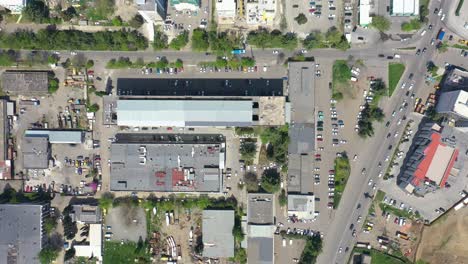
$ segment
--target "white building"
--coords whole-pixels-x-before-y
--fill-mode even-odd
[[[218,20],[234,19],[236,15],[236,1],[234,0],[216,0],[216,10],[218,18]]]
[[[394,16],[415,16],[419,15],[419,0],[392,0],[391,7],[391,15]]]
[[[295,216],[299,219],[305,219],[309,220],[315,218],[315,197],[312,195],[297,195],[289,194],[288,197],[288,216]]]
[[[178,11],[183,11],[188,10],[193,12],[199,10],[201,5],[201,1],[199,0],[170,0],[170,4]]]
[[[90,224],[89,231],[89,235],[87,244],[78,245],[74,245],[75,252],[75,256],[80,257],[92,258],[93,257],[98,259],[100,264],[102,260],[102,224]]]
[[[148,23],[158,24],[162,24],[165,19],[166,19],[167,11],[167,1],[165,0],[135,0],[135,3],[137,7],[138,11],[138,12],[145,20]]]
[[[265,25],[271,25],[275,18],[277,6],[277,0],[247,0],[247,3],[245,3],[246,14],[247,24],[254,25],[260,24]]]
[[[28,1],[29,0],[0,0],[0,6],[1,6],[11,11],[12,14],[20,14],[22,10],[26,5]]]
[[[463,118],[468,119],[468,92],[461,90],[457,90],[459,91],[454,91],[442,93],[440,97],[436,108],[437,112],[441,113],[454,114],[458,116]]]
[[[361,0],[359,3],[359,22],[360,26],[366,27],[372,22],[372,18],[370,16],[370,9],[371,9],[369,0]]]

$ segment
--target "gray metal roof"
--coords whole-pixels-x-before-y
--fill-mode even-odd
[[[101,210],[98,206],[82,205],[73,205],[73,212],[71,213],[71,217],[73,221],[75,221],[92,224],[93,223],[100,223],[102,219]]]
[[[1,86],[3,91],[8,92],[14,94],[31,95],[31,93],[36,94],[46,94],[48,91],[48,73],[44,71],[5,71],[2,76],[2,84]]]
[[[50,144],[81,144],[84,140],[84,136],[83,131],[77,130],[26,130],[25,135],[29,137],[48,137]]]
[[[274,263],[274,243],[273,237],[249,237],[248,242],[247,255],[249,264],[269,264]]]
[[[152,191],[207,192],[221,192],[221,182],[220,167],[224,162],[224,153],[221,148],[221,143],[204,144],[174,143],[162,143],[158,144],[144,143],[117,143],[111,144],[111,190],[116,191]],[[192,183],[185,182],[181,183],[178,179],[183,178]],[[146,149],[144,152],[142,146]]]
[[[273,194],[263,194],[249,193],[248,196],[247,212],[248,222],[254,224],[274,224],[274,202],[275,200]]]
[[[43,206],[41,205],[25,204],[1,204],[0,209],[0,263],[11,263],[24,264],[39,263],[38,255],[43,245],[44,241],[42,226]]]
[[[204,210],[202,218],[202,229],[204,249],[203,250],[203,256],[211,258],[228,258],[234,256],[234,238],[232,232],[234,225],[234,210]]]
[[[49,150],[49,145],[47,137],[24,137],[22,143],[23,165],[24,169],[44,169],[48,168]]]
[[[175,126],[179,127],[190,126],[251,126],[253,121],[252,117],[253,109],[252,101],[243,101],[239,100],[233,101],[209,100],[117,100],[117,125],[122,126],[147,127],[152,126]]]

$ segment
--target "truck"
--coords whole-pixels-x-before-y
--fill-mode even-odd
[[[246,53],[245,49],[235,49],[231,51],[231,54],[235,55],[244,54]]]
[[[356,245],[357,248],[364,248],[371,249],[371,245],[368,243],[361,242],[357,242]]]
[[[438,36],[437,34],[437,39],[440,41],[442,41],[445,35],[445,31],[442,27],[439,31]]]

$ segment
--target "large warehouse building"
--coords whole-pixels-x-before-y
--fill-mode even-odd
[[[447,114],[451,114],[463,118],[468,119],[468,92],[461,90],[454,91],[446,92],[442,93],[438,101],[436,109],[438,113]]]
[[[116,134],[117,141],[111,145],[111,177],[110,190],[115,191],[145,191],[168,192],[222,192],[222,180],[221,171],[225,165],[225,140],[222,135],[208,134],[199,135],[189,134]]]
[[[243,101],[239,100],[233,101],[211,100],[117,100],[117,125],[122,126],[138,127],[147,126],[175,126],[179,127],[194,126],[253,126],[253,106],[251,101]]]

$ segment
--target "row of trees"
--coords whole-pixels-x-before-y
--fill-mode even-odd
[[[92,33],[75,30],[58,30],[49,28],[47,29],[42,29],[35,33],[31,31],[22,30],[9,34],[6,33],[0,34],[0,47],[3,48],[51,50],[110,50],[129,51],[146,49],[148,45],[147,39],[137,31],[119,30],[121,31],[101,31]]]
[[[228,60],[220,57],[219,57],[213,62],[203,62],[199,63],[199,66],[204,67],[213,67],[220,68],[229,67],[233,69],[237,69],[240,67],[251,67],[255,66],[256,62],[253,58],[247,57],[241,57],[240,59],[237,57],[233,57]]]
[[[274,30],[270,32],[267,30],[261,30],[259,31],[252,31],[248,34],[247,38],[247,42],[251,45],[261,48],[282,48],[292,50],[297,47],[298,43],[298,39],[295,33],[287,33],[283,34],[280,30]]]
[[[326,32],[327,33],[323,33],[316,31],[311,33],[304,39],[303,44],[304,48],[308,49],[325,48],[334,48],[342,50],[350,49],[350,45],[342,33],[337,29],[338,28],[333,27]]]
[[[161,69],[169,67],[182,68],[183,66],[183,61],[180,59],[178,59],[174,62],[169,62],[166,57],[164,57],[160,58],[157,62],[146,62],[141,58],[139,58],[135,61],[131,61],[130,58],[126,57],[121,57],[117,59],[112,59],[106,64],[106,68],[110,69],[133,68],[141,68],[145,67],[152,68],[159,68]]]

